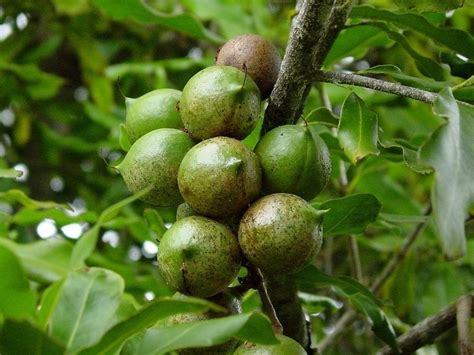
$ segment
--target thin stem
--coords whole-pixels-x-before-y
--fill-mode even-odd
[[[458,300],[457,304],[456,317],[457,323],[458,337],[459,351],[460,355],[469,355],[474,354],[474,342],[472,334],[471,323],[471,315],[473,311],[473,297],[470,295],[465,295]]]
[[[419,235],[427,221],[419,222],[408,236],[399,250],[394,254],[389,262],[381,273],[372,284],[370,288],[373,293],[377,294],[388,279],[404,259],[406,256],[408,251]],[[322,340],[318,347],[319,351],[322,353],[334,343],[337,339],[357,317],[357,313],[352,309],[344,313],[334,326],[333,331]],[[431,203],[426,210],[424,214],[427,217],[431,212]]]
[[[263,276],[260,270],[252,265],[250,263],[247,267],[249,272],[255,280],[257,287],[262,303],[263,310],[265,314],[269,317],[272,324],[272,328],[275,334],[283,334],[283,327],[277,315],[265,284]]]
[[[452,328],[456,325],[456,317],[458,308],[456,304],[452,304],[431,317],[426,318],[422,321],[414,326],[409,331],[398,338],[398,343],[402,354],[407,354],[412,353],[424,346],[433,342],[438,337],[446,331]],[[378,353],[382,355],[397,354],[393,350],[385,347]],[[473,293],[461,297],[460,301],[464,298],[469,298],[472,303]],[[473,315],[471,307],[471,313],[462,315],[469,318]],[[472,352],[467,353],[472,355]]]
[[[349,235],[349,247],[351,258],[352,264],[352,268],[355,278],[361,283],[363,283],[363,279],[362,268],[360,259],[360,255],[357,241],[356,237],[353,235]]]
[[[437,94],[407,86],[378,79],[350,73],[328,72],[319,70],[315,70],[313,77],[313,80],[320,82],[325,82],[339,84],[344,84],[364,87],[370,89],[398,95],[421,101],[427,103],[433,104],[438,96]]]

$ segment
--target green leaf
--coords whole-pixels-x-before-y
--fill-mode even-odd
[[[434,40],[440,44],[455,51],[469,58],[474,59],[474,38],[468,33],[458,29],[442,27],[438,27],[432,24],[424,17],[420,15],[412,13],[395,13],[391,11],[379,9],[366,5],[354,6],[350,15],[351,19],[359,19],[382,20],[402,28],[413,30]]]
[[[13,252],[8,249],[7,247],[0,245],[0,270],[2,270],[2,275],[0,278],[0,313],[7,317],[22,317],[31,316],[35,313],[36,299],[36,293],[30,289],[28,281],[20,262]]]
[[[362,233],[369,224],[375,221],[381,208],[381,204],[373,194],[356,194],[345,197],[326,201],[319,206],[318,209],[325,210],[330,210],[324,215],[323,224],[323,231],[325,236],[333,235],[350,234]]]
[[[259,313],[249,313],[230,316],[221,318],[181,324],[166,327],[149,329],[146,333],[139,349],[139,354],[160,354],[179,349],[199,347],[206,347],[221,344],[227,341],[233,337],[259,344],[275,344],[278,342],[273,333],[269,320],[263,315]]]
[[[98,219],[96,224],[81,237],[74,247],[71,258],[71,262],[70,265],[73,270],[83,266],[86,259],[91,255],[95,248],[100,230],[103,224],[111,220],[119,213],[122,208],[147,194],[154,186],[148,186],[147,188],[143,189],[131,196],[109,207],[102,212]]]
[[[163,219],[158,211],[154,209],[148,208],[144,210],[144,216],[150,229],[155,233],[159,241],[163,235],[167,230],[167,229],[163,220]]]
[[[440,94],[434,106],[434,112],[448,121],[436,130],[430,138],[420,149],[420,157],[421,161],[432,166],[435,170],[435,181],[431,195],[433,207],[433,216],[441,239],[444,252],[449,259],[455,259],[464,255],[466,251],[464,224],[469,208],[474,201],[474,145],[471,140],[474,135],[474,107],[460,102],[456,102],[450,89],[445,89]]]
[[[7,319],[0,331],[0,352],[4,355],[35,354],[54,355],[63,355],[65,352],[65,348],[42,331],[26,321],[19,320]]]
[[[117,324],[108,331],[97,344],[84,350],[79,354],[84,355],[109,354],[119,349],[124,342],[131,337],[154,325],[160,320],[172,315],[180,313],[201,312],[211,309],[218,311],[222,309],[207,301],[195,298],[187,297],[182,299],[159,299],[144,306],[137,312],[127,319]]]
[[[315,288],[335,287],[346,297],[357,311],[366,315],[371,323],[373,332],[383,341],[396,351],[398,350],[398,346],[395,332],[388,318],[380,307],[381,303],[367,288],[352,278],[344,276],[338,277],[333,277],[322,272],[315,267],[311,265],[295,275],[301,290],[307,290],[311,291]]]
[[[120,124],[119,127],[120,131],[119,132],[119,140],[120,146],[124,151],[128,151],[132,145],[129,138],[127,128],[125,124]]]
[[[400,7],[404,9],[415,10],[419,12],[427,11],[438,12],[443,12],[461,7],[464,5],[464,0],[394,0],[395,4]]]
[[[59,280],[66,276],[69,271],[69,262],[72,250],[71,244],[65,240],[57,239],[52,239],[34,242],[27,244],[19,244],[4,238],[0,238],[0,244],[6,247],[16,254],[19,259],[29,278],[41,283],[51,283]]]
[[[13,216],[12,221],[17,225],[32,225],[38,223],[47,218],[55,221],[57,225],[61,226],[73,223],[82,222],[87,222],[92,223],[96,221],[97,217],[96,213],[92,211],[88,211],[79,215],[72,216],[68,214],[63,209],[59,209],[55,208],[53,209],[39,210],[41,211],[23,208]]]
[[[45,329],[47,326],[59,300],[64,284],[64,280],[61,280],[50,285],[43,293],[41,299],[39,310],[37,314],[37,323],[40,328]]]
[[[106,269],[92,268],[87,270],[71,272],[65,280],[58,300],[50,319],[49,328],[52,336],[62,340],[69,352],[74,353],[97,342],[110,327],[114,315],[120,303],[124,287],[123,279],[118,275]]]
[[[324,66],[328,66],[346,57],[351,56],[358,58],[363,57],[369,49],[387,45],[390,41],[385,33],[378,28],[371,26],[360,25],[346,28],[340,33],[328,54],[325,60]]]
[[[298,120],[298,124],[322,124],[331,127],[337,127],[339,123],[339,118],[333,112],[328,109],[324,107],[320,107],[313,110],[307,114],[307,116]]]
[[[379,155],[379,151],[377,146],[378,132],[378,124],[377,115],[373,112],[369,110],[363,100],[354,93],[351,93],[345,100],[342,107],[341,116],[338,129],[338,140],[346,155],[350,160],[354,164],[369,154]]]
[[[0,200],[10,203],[19,203],[25,207],[31,209],[35,210],[39,209],[62,208],[69,208],[69,206],[50,201],[39,201],[32,199],[26,195],[23,191],[14,189],[4,192],[0,192]]]
[[[17,178],[22,176],[23,172],[18,170],[12,169],[0,168],[0,178]]]
[[[153,9],[140,0],[92,0],[92,3],[105,13],[116,20],[125,21],[132,19],[143,24],[156,24],[168,27],[173,30],[181,32],[198,39],[206,39],[214,43],[222,43],[222,39],[214,33],[208,30],[192,15],[183,13],[177,14],[167,14],[159,12]]]
[[[392,30],[388,25],[383,22],[366,22],[369,24],[377,27],[386,32],[389,37],[400,45],[410,56],[414,60],[417,67],[420,72],[424,75],[432,78],[439,81],[446,80],[449,76],[449,66],[445,64],[443,65],[428,57],[423,56],[413,49],[408,40],[401,32],[396,31]]]
[[[80,14],[88,10],[88,0],[53,0],[53,3],[57,12],[61,14],[67,14],[65,15],[75,16]]]

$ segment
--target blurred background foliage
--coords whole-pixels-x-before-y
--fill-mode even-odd
[[[68,274],[72,244],[92,225],[103,210],[130,195],[113,166],[124,154],[119,144],[120,128],[125,116],[124,97],[137,97],[151,90],[166,87],[180,89],[194,73],[212,64],[216,50],[223,41],[239,34],[257,33],[271,40],[283,55],[295,1],[277,0],[157,0],[141,1],[85,0],[3,0],[0,4],[0,168],[14,167],[24,175],[16,179],[0,179],[0,243],[17,254],[38,292]],[[387,148],[377,157],[369,156],[354,167],[347,162],[349,183],[346,193],[371,193],[378,199],[382,206],[378,219],[358,236],[363,271],[367,282],[374,277],[420,219],[428,203],[434,176],[420,174],[409,168],[398,151]],[[460,84],[474,74],[474,63],[449,48],[438,46],[431,38],[409,29],[400,30],[389,23],[386,28],[378,20],[359,26],[351,26],[342,32],[326,60],[325,69],[362,71],[377,65],[390,64],[400,68],[405,77],[390,76],[393,67],[385,68],[385,74],[402,82],[413,77],[422,79],[424,85]],[[384,288],[382,294],[386,311],[398,331],[402,331],[474,288],[474,224],[467,225],[468,251],[465,257],[453,262],[446,262],[431,224],[425,229],[406,259]],[[170,209],[155,210],[139,202],[127,206],[101,226],[98,247],[88,260],[88,265],[106,267],[124,277],[126,290],[140,302],[171,292],[163,285],[154,265],[160,228],[174,221],[174,211]],[[428,105],[387,94],[353,88],[378,115],[381,135],[388,141],[399,139],[412,147],[411,153],[443,122]],[[351,275],[346,238],[337,236],[324,246],[317,264],[328,274]],[[454,27],[469,33],[473,32],[474,1],[466,0],[462,8],[445,12],[423,12],[423,17],[435,27]],[[302,298],[313,315],[314,335],[319,341],[341,304],[331,299]],[[366,323],[361,321],[339,343],[335,352],[369,353],[381,344],[372,339]],[[329,130],[321,126],[320,130],[333,152],[333,176],[329,187],[315,202],[341,197],[338,165],[343,158],[338,144],[331,141]],[[324,84],[336,114],[351,89],[334,85]],[[398,0],[365,0],[357,3],[372,5],[395,13],[413,4]],[[305,107],[305,116],[322,105],[317,90],[312,90]],[[451,353],[452,335],[448,334],[437,345],[440,352]],[[259,306],[254,293],[245,297],[244,308],[250,310]],[[468,101],[472,101],[472,91],[459,92]],[[39,201],[53,201],[70,207],[60,210],[55,203]],[[348,24],[357,24],[361,20],[353,17]],[[333,291],[326,296],[339,299]]]

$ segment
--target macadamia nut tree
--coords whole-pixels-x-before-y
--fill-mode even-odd
[[[59,0],[0,1],[0,355],[21,354],[388,354],[405,353],[474,354],[472,331],[474,272],[473,214],[474,190],[473,4],[471,0],[430,1],[386,0],[217,1]]]

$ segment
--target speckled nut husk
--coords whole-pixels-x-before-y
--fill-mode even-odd
[[[141,137],[134,143],[121,163],[116,167],[121,174],[129,190],[134,193],[151,185],[155,186],[148,194],[141,199],[144,201],[159,206],[176,206],[183,201],[177,183],[177,178],[179,166],[183,158],[188,151],[195,143],[186,133],[176,129],[163,128],[148,133]]]
[[[129,138],[131,143],[135,142],[139,138],[145,134],[159,128],[174,128],[178,129],[184,127],[177,106],[181,96],[181,92],[173,89],[158,89],[143,95],[135,99],[130,98],[126,98],[126,106],[127,110],[126,119],[126,125]]]
[[[218,52],[216,58],[216,65],[222,65],[233,66],[244,72],[246,71],[255,82],[259,88],[263,99],[267,98],[270,94],[276,82],[281,64],[281,57],[272,43],[260,36],[251,34],[247,34],[236,37],[228,41],[224,45]]]
[[[232,233],[237,234],[240,221],[240,215],[233,215],[228,217],[216,218],[212,218],[222,224],[228,227],[232,232]],[[196,211],[188,204],[185,202],[178,206],[176,213],[176,221],[187,217],[197,215],[201,215]]]
[[[184,125],[188,132],[195,138],[203,140],[218,136],[227,136],[239,139],[245,138],[255,127],[260,113],[260,94],[258,88],[251,78],[235,68],[226,66],[211,66],[199,72],[190,79],[184,87],[179,107]]]
[[[222,306],[229,311],[225,313],[210,311],[201,314],[195,313],[190,313],[178,314],[170,317],[164,322],[164,326],[193,322],[218,318],[234,314],[238,314],[242,312],[241,303],[239,299],[228,291],[227,290],[222,293],[220,293],[208,299],[210,301]],[[222,344],[210,347],[202,348],[191,348],[178,350],[177,353],[181,355],[205,355],[226,354],[230,354],[236,347],[240,343],[235,338]]]
[[[241,261],[241,254],[237,240],[227,227],[211,219],[200,216],[192,216],[177,221],[163,236],[160,242],[158,256],[158,263],[162,276],[169,287],[184,294],[200,297],[210,297],[224,290],[238,274]]]
[[[330,179],[331,171],[331,161],[329,151],[324,141],[306,126],[296,125],[284,125],[276,128],[268,132],[259,142],[255,149],[255,153],[259,156],[262,168],[263,178],[263,190],[267,193],[273,193],[282,192],[295,194],[307,200],[311,200],[324,189]]]
[[[235,350],[234,355],[306,355],[307,353],[299,343],[292,339],[283,335],[277,335],[276,337],[280,342],[279,344],[271,345],[258,345],[247,342],[244,343]]]
[[[300,197],[290,194],[278,193],[263,197],[254,203],[245,213],[240,222],[238,236],[241,248],[246,258],[255,266],[261,269],[263,273],[271,276],[296,272],[309,264],[319,251],[322,243],[322,232],[321,213],[315,209]]]
[[[234,215],[242,211],[254,200],[258,197],[261,187],[261,169],[257,156],[242,143],[234,139],[226,137],[215,137],[198,144],[186,154],[179,169],[178,178],[179,188],[184,199],[192,208],[200,214],[213,217],[224,217]]]

